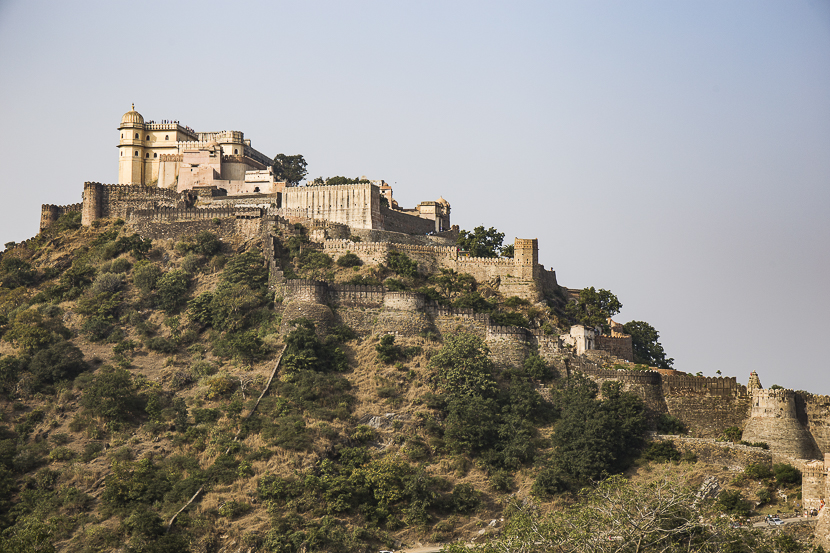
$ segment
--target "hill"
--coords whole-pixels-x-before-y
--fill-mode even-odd
[[[571,337],[566,293],[559,291],[535,302],[505,294],[501,284],[438,266],[429,270],[402,251],[385,252],[372,264],[344,249],[334,256],[315,246],[309,229],[297,224],[272,228],[275,242],[229,241],[207,230],[170,239],[143,237],[121,219],[101,219],[81,227],[79,212],[67,212],[27,243],[9,247],[0,260],[0,400],[3,551],[369,551],[419,543],[482,542],[502,531],[507,538],[522,519],[516,501],[533,502],[541,513],[579,509],[587,500],[578,491],[610,474],[627,474],[635,486],[654,481],[655,464],[667,463],[672,480],[683,474],[688,488],[696,491],[710,475],[752,500],[777,501],[757,493],[759,476],[768,495],[784,489],[792,506],[795,481],[752,471],[772,463],[757,447],[749,457],[726,451],[732,471],[711,463],[682,440],[649,443],[648,430],[688,427],[656,407],[656,396],[638,383],[647,372],[612,369],[624,361],[604,353],[592,358],[557,340]],[[707,502],[704,513],[747,512],[740,495],[721,495],[720,512]],[[693,534],[719,544],[736,542],[735,534],[697,524]],[[786,543],[760,534],[752,547]]]

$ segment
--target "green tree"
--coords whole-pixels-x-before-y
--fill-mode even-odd
[[[612,381],[605,382],[602,389],[603,400],[598,399],[598,385],[584,377],[578,376],[572,378],[557,391],[554,402],[560,410],[561,418],[556,425],[552,441],[555,448],[555,456],[551,470],[572,487],[579,487],[608,473],[619,473],[629,467],[643,447],[646,428],[645,407],[638,397],[621,389],[621,383]]]
[[[575,321],[586,326],[608,328],[607,319],[619,313],[622,307],[621,303],[613,293],[604,289],[596,290],[593,286],[580,291],[578,299],[567,304],[566,313]]]
[[[273,167],[274,177],[276,181],[285,181],[291,186],[295,186],[304,179],[307,174],[306,167],[307,163],[302,155],[286,155],[281,153],[274,157]]]
[[[27,261],[6,255],[0,262],[0,287],[7,288],[13,288],[32,285],[37,280],[37,271]]]
[[[469,252],[470,257],[497,257],[501,248],[505,234],[492,227],[486,230],[482,225],[474,228],[472,232],[464,230],[460,231],[457,241],[457,245],[463,250]]]
[[[82,406],[90,412],[107,420],[120,421],[127,421],[143,409],[131,373],[123,368],[104,365],[95,375],[90,383],[83,391],[81,399]]]
[[[175,269],[165,273],[158,279],[157,286],[157,300],[158,306],[169,314],[174,313],[187,304],[187,292],[190,282],[190,276],[183,270]]]
[[[443,346],[430,359],[429,366],[434,370],[438,387],[443,392],[452,396],[471,396],[492,397],[497,393],[497,386],[493,376],[493,364],[488,355],[489,349],[482,339],[475,335],[461,332],[454,335],[448,335]]]
[[[663,348],[659,341],[659,334],[657,330],[647,322],[639,321],[631,321],[624,324],[623,328],[626,333],[631,335],[635,363],[666,369],[670,369],[674,362],[673,358],[667,358]]]

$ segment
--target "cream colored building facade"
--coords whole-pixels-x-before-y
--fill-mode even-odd
[[[134,108],[124,114],[119,127],[119,173],[118,184],[127,185],[153,186],[181,191],[196,187],[215,186],[226,190],[229,195],[250,194],[271,194],[282,190],[285,184],[273,181],[272,166],[273,160],[252,147],[250,142],[240,131],[196,132],[176,121],[146,122]]]

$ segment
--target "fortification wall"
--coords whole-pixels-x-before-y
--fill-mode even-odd
[[[422,235],[438,230],[434,220],[424,219],[417,216],[390,209],[385,206],[380,206],[381,222],[381,228],[384,230],[400,233]]]
[[[698,460],[712,465],[728,467],[732,471],[738,472],[743,471],[749,464],[754,464],[771,467],[773,463],[773,458],[771,452],[760,448],[741,445],[730,442],[718,442],[711,438],[695,438],[671,435],[655,435],[656,440],[672,442],[681,453],[695,455]]]
[[[185,197],[173,190],[149,186],[125,185],[107,185],[87,182],[84,186],[82,214],[82,225],[89,226],[95,220],[102,218],[126,218],[128,210],[150,210],[158,208],[182,208],[186,206]]]
[[[41,210],[40,229],[41,231],[57,220],[62,214],[73,212],[82,212],[83,207],[83,203],[77,203],[75,204],[61,206],[49,204],[43,204]]]
[[[351,235],[360,238],[362,242],[393,242],[397,244],[422,245],[429,246],[429,245],[455,247],[455,237],[447,235],[453,234],[449,232],[438,235],[413,235],[385,230],[371,229],[351,229]]]
[[[830,453],[830,396],[824,395],[816,395],[801,391],[795,392],[797,409],[797,415],[801,420],[801,415],[799,407],[803,404],[804,415],[805,419],[804,422],[814,439],[819,449],[824,453]]]
[[[384,286],[346,285],[329,285],[327,293],[327,299],[333,303],[342,306],[378,308],[384,305]]]
[[[597,335],[595,338],[595,345],[596,349],[606,351],[614,356],[630,362],[634,361],[632,340],[631,336],[622,337],[618,337],[602,335]]]
[[[794,391],[781,389],[758,389],[753,392],[750,417],[744,428],[743,439],[750,442],[765,442],[769,444],[770,448],[779,454],[798,459],[812,459],[819,458],[821,454],[815,440],[799,419],[796,407],[796,396]]]
[[[290,210],[293,214],[311,219],[323,219],[349,225],[350,227],[370,229],[375,228],[382,228],[382,218],[380,210],[380,198],[378,186],[364,183],[347,185],[290,187],[283,191],[282,201],[283,209]]]
[[[827,479],[827,471],[824,460],[817,460],[803,463],[801,467],[797,467],[802,471],[802,499],[805,509],[819,509],[821,500],[825,498]]]
[[[211,232],[224,242],[237,246],[245,242],[261,238],[263,225],[260,208],[250,208],[201,209],[193,208],[168,209],[163,208],[152,210],[126,210],[126,224],[144,238],[178,240],[185,236],[192,236],[205,231]]]

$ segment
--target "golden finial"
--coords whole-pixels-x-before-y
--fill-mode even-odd
[[[131,111],[134,111],[134,103],[132,103]]]

